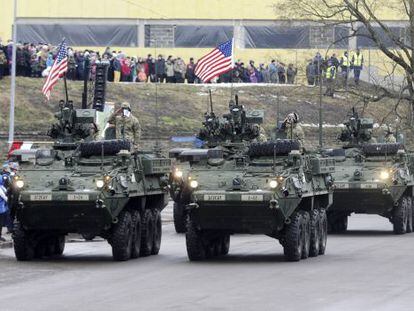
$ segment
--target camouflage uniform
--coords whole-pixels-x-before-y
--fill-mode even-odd
[[[116,129],[116,139],[126,139],[130,141],[133,145],[134,149],[138,149],[141,136],[141,127],[138,119],[131,114],[127,117],[125,116],[119,115],[115,112],[109,117],[108,123],[114,125]],[[130,108],[129,104],[123,102],[121,108]]]
[[[258,142],[266,142],[268,139],[265,131],[263,127],[260,126],[259,129],[259,137],[257,138]]]
[[[300,124],[296,123],[290,124],[292,123],[287,123],[286,126],[285,130],[286,136],[289,139],[297,140],[300,144],[300,146],[302,149],[304,145],[305,135],[303,129]]]
[[[394,137],[393,133],[390,133],[386,135],[385,138],[385,143],[387,143],[392,144],[397,142],[395,136]]]

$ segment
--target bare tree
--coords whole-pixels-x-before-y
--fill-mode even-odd
[[[414,57],[413,53],[414,33],[414,0],[283,0],[274,6],[279,15],[286,20],[296,19],[317,21],[325,25],[332,26],[343,25],[349,28],[349,33],[347,37],[359,36],[368,38],[376,45],[378,49],[402,71],[404,76],[404,82],[403,89],[399,91],[388,90],[384,87],[381,94],[400,100],[408,101],[412,112],[414,109]],[[397,16],[402,20],[407,22],[407,36],[402,37],[391,29],[384,20],[384,11],[390,15]]]

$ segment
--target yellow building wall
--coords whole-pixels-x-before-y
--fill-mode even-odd
[[[272,6],[284,0],[262,0],[258,1],[244,0],[148,0],[144,1],[138,0],[73,0],[69,1],[55,0],[17,0],[18,4],[17,16],[24,18],[105,18],[158,19],[213,19],[242,20],[246,19],[261,20],[275,20],[284,12],[276,12]],[[11,37],[11,30],[13,10],[13,0],[0,0],[0,35],[3,39]],[[401,7],[401,0],[375,0],[375,5],[381,19],[388,20],[396,20],[407,19],[401,10],[393,9],[391,3],[397,1]]]

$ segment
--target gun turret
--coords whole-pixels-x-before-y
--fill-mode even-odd
[[[235,97],[235,101],[230,100],[229,105],[229,113],[225,114],[220,118],[215,115],[214,112],[206,113],[202,128],[199,133],[198,138],[206,142],[209,147],[214,147],[221,144],[228,143],[237,143],[245,141],[250,141],[256,138],[260,135],[260,129],[257,125],[263,123],[264,115],[264,111],[255,110],[248,113],[241,104],[239,106],[237,94]]]
[[[74,143],[81,140],[92,140],[97,130],[95,123],[95,119],[96,109],[74,109],[72,101],[65,103],[61,100],[60,105],[60,111],[55,116],[58,120],[51,128],[48,133],[51,138],[55,139],[60,143]]]
[[[373,123],[373,119],[369,118],[360,118],[358,114],[353,107],[351,113],[348,115],[349,119],[344,123],[345,127],[339,136],[339,140],[347,143],[346,147],[353,147],[362,145],[364,143],[369,143],[372,139]]]

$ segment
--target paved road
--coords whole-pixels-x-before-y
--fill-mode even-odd
[[[112,261],[110,249],[105,241],[68,243],[64,257],[58,259],[37,261],[26,263],[16,262],[11,249],[0,249],[0,310],[40,310],[266,310],[413,310],[414,300],[414,234],[393,236],[389,222],[381,217],[358,215],[350,218],[350,232],[345,235],[329,236],[327,254],[296,263],[284,262],[281,245],[273,239],[262,236],[232,236],[230,254],[225,257],[201,263],[191,263],[187,261],[184,236],[175,234],[172,224],[167,222],[164,226],[163,244],[159,255],[120,263]],[[163,218],[170,219],[171,211],[167,210]]]

